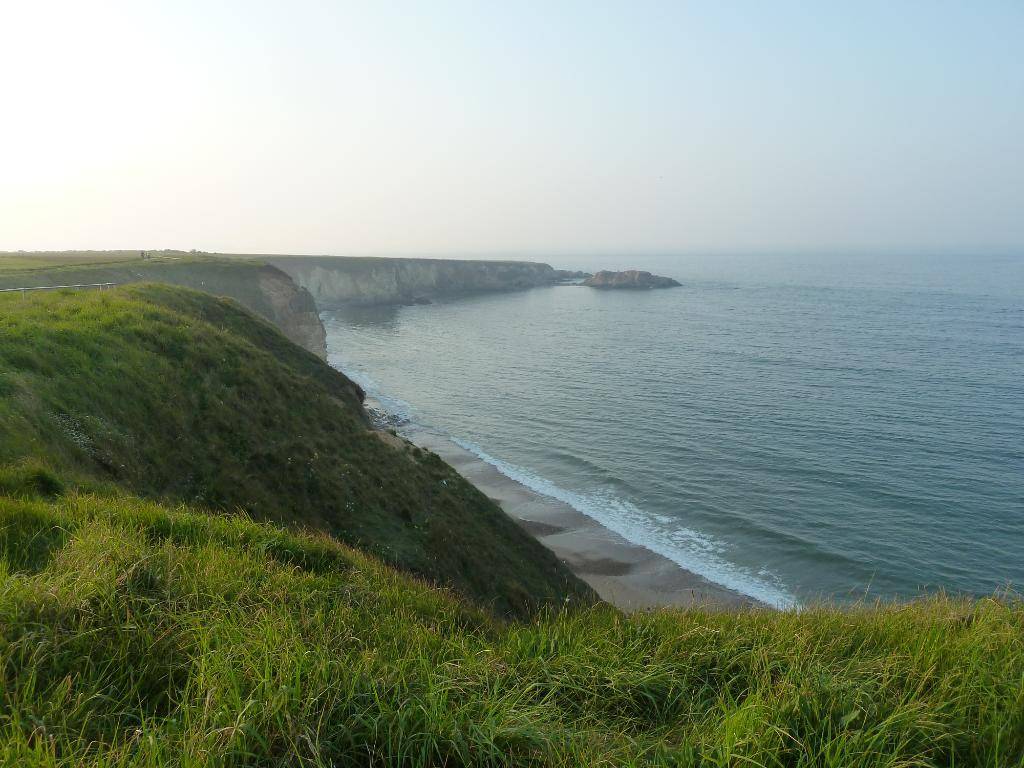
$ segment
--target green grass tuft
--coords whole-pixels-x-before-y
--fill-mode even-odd
[[[322,536],[299,534],[236,517],[218,517],[129,498],[71,494],[53,500],[0,498],[0,764],[26,766],[458,765],[571,766],[668,765],[751,766],[1014,766],[1024,758],[1024,608],[1012,599],[971,602],[939,597],[911,605],[781,612],[664,612],[624,617],[606,605],[507,625],[454,595],[398,573],[372,557]]]
[[[64,492],[65,486],[63,482],[49,467],[39,460],[30,458],[11,465],[0,465],[0,494],[15,496],[31,496],[54,497]]]

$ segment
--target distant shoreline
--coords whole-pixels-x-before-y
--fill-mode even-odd
[[[594,588],[603,600],[626,612],[663,608],[703,607],[718,610],[734,610],[746,607],[771,607],[685,569],[665,557],[627,539],[563,502],[539,493],[516,481],[444,436],[414,425],[402,427],[402,435],[415,444],[436,453],[568,565],[575,574]]]

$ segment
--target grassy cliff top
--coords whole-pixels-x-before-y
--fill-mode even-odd
[[[213,281],[214,287],[226,280],[236,280],[253,273],[274,268],[259,260],[231,260],[215,258],[208,255],[156,255],[146,260],[140,259],[136,251],[132,257],[116,251],[100,255],[72,257],[58,253],[27,257],[7,256],[0,258],[0,288],[10,288],[105,283],[172,282],[199,289],[204,281]]]
[[[411,572],[448,584],[502,613],[524,615],[540,604],[593,600],[592,593],[551,554],[435,455],[367,428],[357,389],[348,379],[230,301],[179,288],[148,285],[93,292],[46,292],[27,296],[0,294],[0,463],[30,462],[47,466],[81,487],[116,487],[142,496],[323,530]]]
[[[506,625],[446,592],[431,588],[329,538],[301,535],[238,518],[165,507],[133,498],[62,493],[56,479],[24,467],[0,473],[0,764],[15,766],[338,766],[342,765],[639,766],[1015,766],[1024,759],[1024,613],[1019,604],[992,599],[969,603],[938,598],[911,606],[793,612],[668,612],[624,617],[606,606]]]
[[[407,261],[434,263],[461,262],[482,263],[497,265],[541,263],[525,259],[494,260],[404,257],[306,255],[298,254],[236,254],[172,250],[146,250],[147,260],[141,258],[142,250],[72,251],[16,251],[0,252],[0,276],[26,275],[46,273],[54,275],[84,270],[147,266],[175,263],[192,264],[215,262],[243,262],[266,263],[276,260],[318,260],[327,259],[346,264],[354,270],[374,268]]]
[[[215,260],[211,254],[173,250],[145,251],[149,258],[144,261],[141,257],[142,250],[108,250],[106,251],[16,251],[0,252],[0,275],[15,273],[50,272],[57,273],[62,270],[89,268],[118,267],[130,264],[146,265],[154,263],[165,263],[179,261],[189,263],[195,263]]]

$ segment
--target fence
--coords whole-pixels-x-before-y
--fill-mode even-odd
[[[86,284],[57,285],[55,286],[41,286],[0,289],[0,293],[13,292],[21,292],[23,297],[30,291],[38,291],[68,289],[80,289],[95,288],[99,290],[104,290],[109,287],[116,286],[118,283],[109,282],[104,283]]]

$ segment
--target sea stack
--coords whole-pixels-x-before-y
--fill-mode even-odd
[[[602,289],[645,289],[677,287],[681,285],[678,281],[668,277],[654,275],[648,271],[630,270],[616,272],[612,271],[600,271],[591,277],[583,281],[582,285]]]

